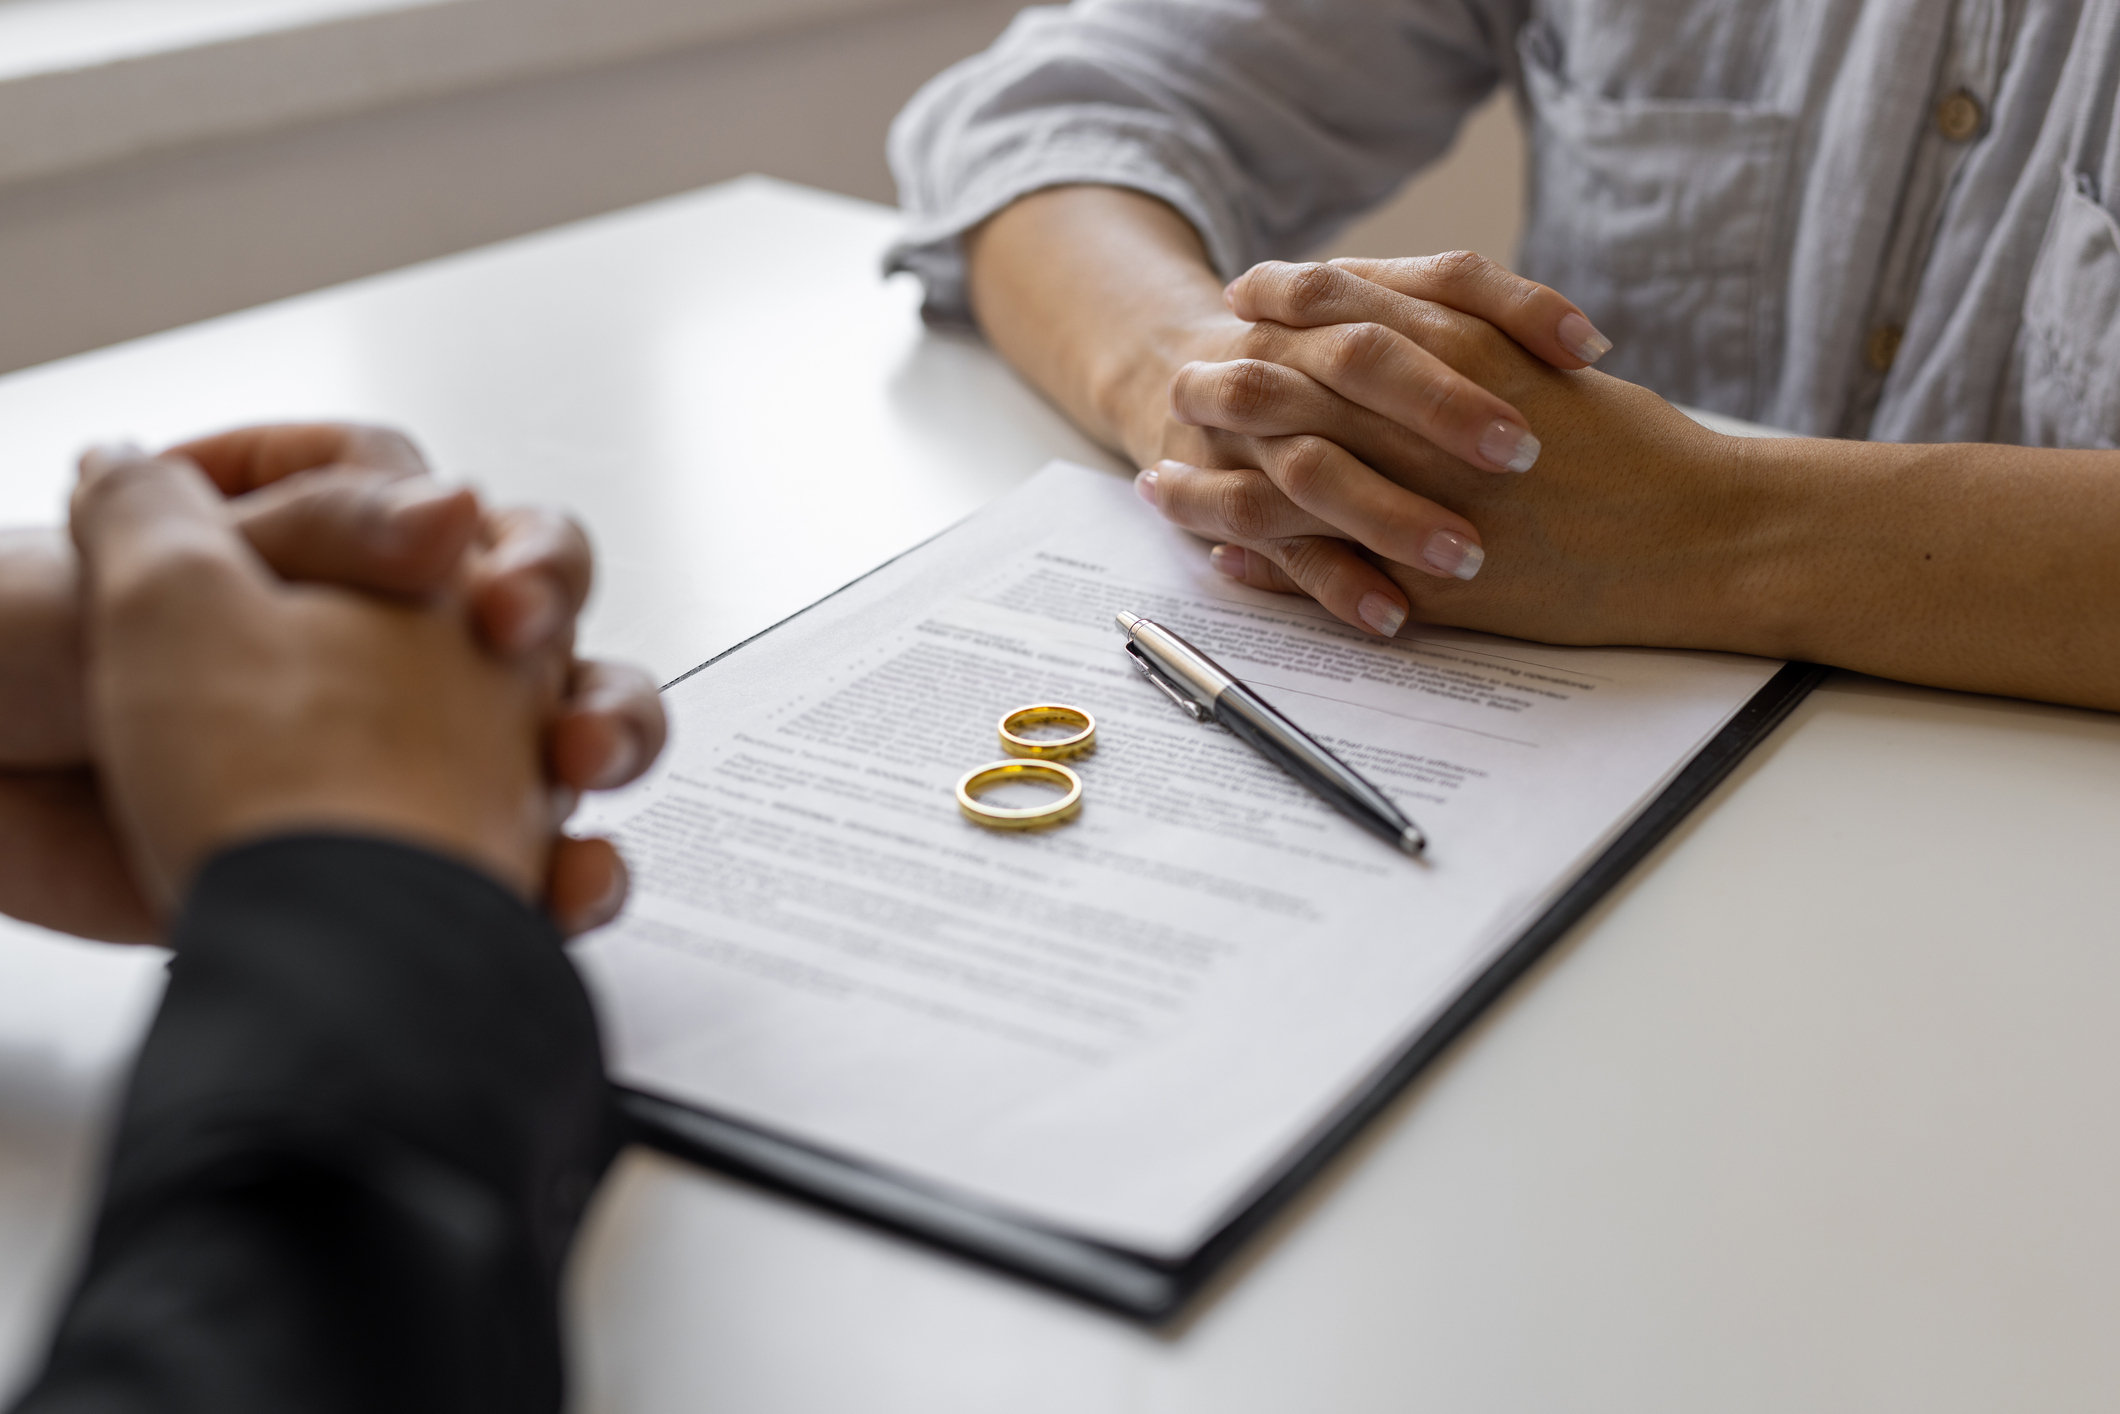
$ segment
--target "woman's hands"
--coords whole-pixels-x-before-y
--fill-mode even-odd
[[[1222,544],[1216,563],[1252,585],[1309,592],[1347,622],[1389,631],[1411,610],[1431,620],[1549,641],[1710,648],[1822,662],[1922,683],[2120,710],[2120,476],[2115,453],[1981,445],[1905,446],[1820,439],[1733,439],[1706,432],[1651,393],[1595,374],[1564,355],[1599,351],[1543,292],[1464,262],[1338,261],[1327,267],[1262,267],[1225,297],[1196,233],[1172,208],[1144,195],[1103,187],[1063,187],[1026,196],[965,237],[972,310],[996,348],[1094,437],[1133,456],[1144,493],[1175,521]],[[1469,415],[1449,432],[1405,423],[1441,398],[1445,411],[1490,410],[1480,399],[1396,396],[1391,368],[1429,390],[1453,389],[1400,343],[1361,325],[1396,335],[1514,410],[1542,444],[1530,475],[1497,475],[1464,444]]]
[[[1417,472],[1443,463],[1486,472],[1531,470],[1541,451],[1522,410],[1438,354],[1456,352],[1462,312],[1515,336],[1556,368],[1579,368],[1609,347],[1570,302],[1475,255],[1461,252],[1424,259],[1371,262],[1373,279],[1352,273],[1353,262],[1301,265],[1271,262],[1255,267],[1227,287],[1230,310],[1247,323],[1233,360],[1187,363],[1169,383],[1169,406],[1175,422],[1204,429],[1203,461],[1169,452],[1141,476],[1141,492],[1153,502],[1165,468],[1258,469],[1286,500],[1348,541],[1430,577],[1471,579],[1485,560],[1480,529],[1450,506],[1411,489]],[[1267,535],[1263,524],[1235,537],[1265,555],[1340,617],[1389,636],[1404,622],[1407,605],[1388,579],[1332,535]],[[1234,519],[1250,508],[1238,495],[1224,511]]]
[[[1388,506],[1373,518],[1302,504],[1260,470],[1216,470],[1166,462],[1140,480],[1167,519],[1217,543],[1213,561],[1225,572],[1259,589],[1308,593],[1338,611],[1352,584],[1366,588],[1383,578],[1402,591],[1417,618],[1555,643],[1629,643],[1785,652],[1794,604],[1785,572],[1794,568],[1792,499],[1801,479],[1766,475],[1764,462],[1780,444],[1713,434],[1649,391],[1588,370],[1563,373],[1534,358],[1482,320],[1432,307],[1413,311],[1431,348],[1526,412],[1546,439],[1538,470],[1524,477],[1495,478],[1435,449],[1397,461],[1398,474],[1422,502],[1447,506],[1480,528],[1484,562],[1476,577],[1446,579],[1392,551],[1428,528],[1419,508]]]
[[[1336,268],[1376,289],[1311,277],[1328,296],[1298,307],[1275,293],[1285,281],[1246,281],[1266,293],[1253,308],[1279,322],[1366,317],[1412,334],[1435,356],[1523,412],[1544,441],[1536,471],[1524,477],[1493,477],[1434,447],[1382,463],[1414,499],[1355,507],[1297,494],[1265,471],[1164,464],[1142,482],[1168,518],[1218,542],[1217,566],[1260,589],[1307,591],[1344,615],[1350,588],[1389,579],[1421,619],[1545,642],[1715,649],[1828,663],[1915,682],[2117,709],[2120,705],[2120,477],[2113,453],[1979,445],[1929,446],[1722,436],[1703,428],[1649,391],[1593,372],[1557,370],[1485,321],[1431,304],[1394,302],[1403,263],[1343,261]],[[1463,583],[1395,558],[1428,527],[1419,502],[1447,508],[1479,528],[1485,564]],[[1328,375],[1336,390],[1366,408],[1379,394]]]
[[[1457,510],[1411,488],[1415,472],[1439,459],[1491,473],[1527,470],[1541,455],[1534,417],[1452,364],[1435,345],[1456,327],[1430,316],[1455,309],[1492,324],[1556,368],[1581,369],[1610,347],[1579,309],[1559,295],[1468,252],[1403,261],[1258,266],[1223,291],[1207,272],[1199,240],[1178,214],[1148,197],[1106,188],[1074,187],[1036,193],[1009,207],[967,238],[973,304],[983,327],[1005,353],[1097,436],[1122,445],[1144,466],[1143,494],[1151,498],[1164,465],[1258,471],[1287,499],[1353,542],[1435,578],[1470,578],[1481,564],[1481,530]],[[1332,537],[1246,535],[1234,534],[1277,560],[1339,616],[1384,634],[1404,623],[1408,600],[1395,582]],[[1228,508],[1239,528],[1249,508],[1240,498]]]

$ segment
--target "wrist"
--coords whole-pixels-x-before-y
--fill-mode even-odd
[[[1171,421],[1168,386],[1178,370],[1194,360],[1221,361],[1230,357],[1234,342],[1247,326],[1219,307],[1190,321],[1141,330],[1126,348],[1111,355],[1090,372],[1089,402],[1108,441],[1124,452],[1136,467],[1147,467],[1166,453]]]
[[[1832,626],[1845,620],[1846,568],[1865,553],[1855,542],[1872,513],[1864,504],[1881,479],[1889,481],[1898,467],[1890,449],[1838,440],[1791,438],[1730,438],[1733,533],[1725,540],[1730,569],[1710,612],[1724,623],[1737,626],[1743,651],[1789,660],[1833,661]]]
[[[1177,368],[1193,358],[1212,357],[1216,336],[1243,327],[1226,309],[1222,278],[1213,270],[1200,237],[1185,217],[1161,200],[1133,190],[1097,185],[1069,185],[1043,189],[1020,198],[965,235],[966,278],[972,311],[993,347],[1093,438],[1147,464],[1164,439],[1168,382]]]

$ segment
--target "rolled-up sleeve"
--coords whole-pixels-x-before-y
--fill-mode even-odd
[[[1026,9],[990,49],[945,71],[917,94],[892,127],[889,151],[908,226],[887,257],[888,269],[914,271],[926,284],[928,317],[945,323],[968,321],[960,237],[966,230],[1030,191],[1076,183],[1121,186],[1162,199],[1195,225],[1217,270],[1230,278],[1259,259],[1301,256],[1447,149],[1464,114],[1513,71],[1511,47],[1519,5],[1468,0],[1081,0],[1072,6]]]

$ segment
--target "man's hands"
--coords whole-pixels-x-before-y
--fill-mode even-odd
[[[558,652],[564,665],[560,700],[545,724],[545,756],[555,812],[571,806],[574,791],[620,785],[646,767],[663,744],[664,722],[652,682],[633,669],[571,660],[572,624],[590,585],[590,553],[578,530],[561,516],[524,511],[485,515],[470,492],[438,487],[409,441],[389,430],[336,424],[244,429],[171,449],[197,463],[229,499],[223,509],[274,572],[286,578],[328,579],[397,596],[421,597],[453,584],[490,653],[504,658]],[[0,732],[0,911],[87,936],[143,941],[158,932],[154,913],[135,887],[99,808],[81,702],[80,627],[73,550],[57,532],[21,532],[0,543],[0,684],[8,688]],[[608,842],[559,838],[554,846],[546,902],[563,927],[576,932],[614,915],[626,891],[624,866]]]
[[[432,593],[465,565],[462,589],[468,611],[489,651],[518,657],[551,648],[566,652],[570,665],[545,738],[547,769],[564,816],[579,791],[612,788],[635,778],[660,752],[667,728],[653,681],[632,666],[572,660],[573,622],[587,599],[592,576],[590,550],[578,526],[562,515],[531,507],[481,514],[470,492],[438,487],[411,441],[392,429],[341,425],[289,425],[244,429],[182,444],[169,453],[195,461],[231,501],[244,535],[279,575],[412,595]],[[623,903],[627,876],[616,850],[603,840],[561,838],[555,843],[546,902],[564,930],[581,931],[608,921]]]
[[[87,698],[105,789],[149,898],[163,914],[175,906],[201,862],[229,843],[297,829],[340,829],[405,838],[478,865],[529,898],[541,894],[554,823],[541,767],[540,728],[557,701],[566,663],[556,648],[507,662],[481,650],[461,603],[446,591],[425,604],[395,603],[356,591],[281,581],[228,523],[213,485],[189,461],[90,453],[74,498],[73,533],[80,554],[89,660]]]

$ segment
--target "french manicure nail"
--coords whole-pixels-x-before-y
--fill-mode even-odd
[[[1560,319],[1557,329],[1558,339],[1567,350],[1588,364],[1593,364],[1613,347],[1612,341],[1597,330],[1584,315],[1572,311]]]
[[[1538,459],[1541,449],[1538,439],[1527,429],[1505,420],[1497,419],[1483,432],[1478,445],[1481,455],[1495,467],[1513,472],[1527,472]]]
[[[1143,500],[1152,506],[1158,505],[1156,487],[1159,473],[1155,467],[1140,470],[1134,480],[1135,490]]]
[[[1210,561],[1215,569],[1225,575],[1240,580],[1245,578],[1247,568],[1246,551],[1241,547],[1226,544],[1214,546],[1210,552]]]
[[[1393,637],[1406,620],[1406,611],[1388,597],[1378,592],[1372,592],[1363,596],[1357,606],[1358,614],[1365,623],[1383,637]]]
[[[1442,573],[1464,580],[1471,580],[1479,571],[1484,561],[1484,549],[1463,535],[1446,529],[1437,531],[1429,540],[1423,551],[1423,558],[1427,564]]]

